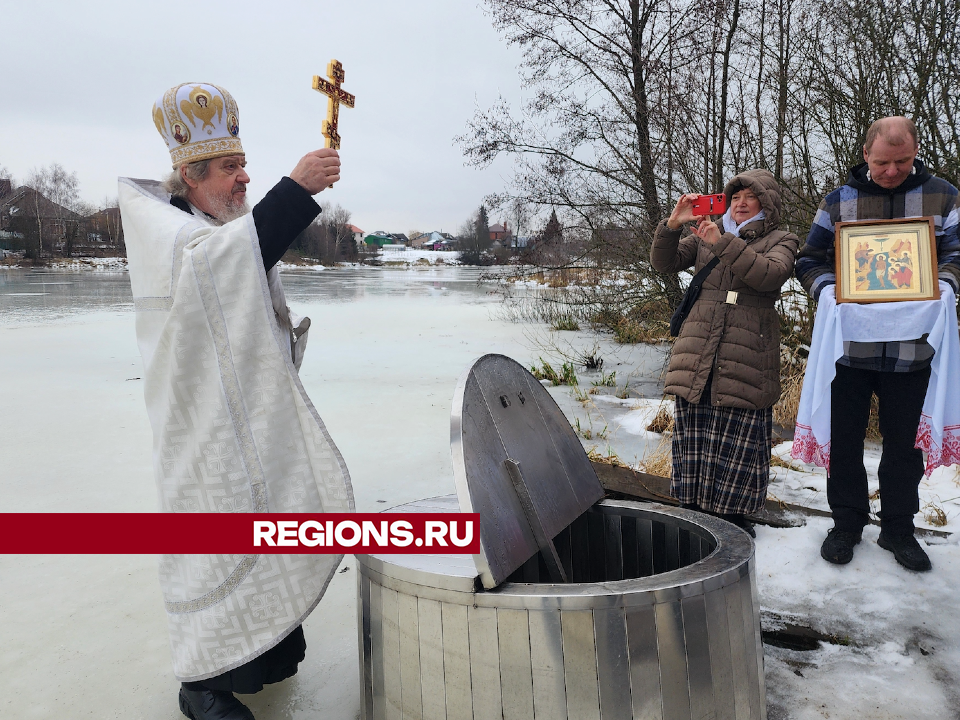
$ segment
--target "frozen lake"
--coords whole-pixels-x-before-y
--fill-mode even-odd
[[[548,345],[574,352],[591,349],[596,341],[585,332],[550,333],[546,326],[505,321],[498,294],[477,282],[477,269],[434,266],[408,269],[366,268],[290,272],[283,275],[291,305],[314,320],[300,377],[341,451],[352,476],[358,511],[376,511],[416,499],[454,492],[449,446],[449,410],[457,377],[474,358],[491,351],[509,355],[529,367],[543,357],[559,365]],[[2,512],[152,512],[156,502],[129,283],[125,272],[41,272],[0,270],[0,487]],[[758,527],[757,560],[760,601],[765,617],[794,620],[844,640],[806,652],[764,646],[770,720],[826,718],[875,719],[957,717],[960,712],[960,619],[956,611],[960,556],[959,534],[928,547],[935,569],[922,577],[901,568],[876,543],[877,528],[868,528],[851,565],[837,567],[820,560],[819,545],[831,521],[810,518],[806,527],[783,529]],[[0,718],[178,720],[176,696],[155,556],[0,556]],[[347,556],[317,610],[304,622],[308,654],[297,676],[244,699],[260,720],[354,719],[359,711],[355,562]],[[634,464],[661,437],[645,430],[659,403],[657,379],[668,349],[599,343],[606,373],[616,372],[616,386],[580,402],[568,386],[550,389],[570,419],[580,422],[585,446]],[[824,474],[774,468],[771,494],[814,506],[824,506]],[[948,530],[956,530],[960,477],[952,467],[920,494],[937,493],[948,513]],[[866,457],[873,489],[878,456],[875,447]],[[599,375],[579,371],[582,394]],[[614,395],[629,382],[630,399]]]
[[[528,366],[546,353],[535,338],[547,328],[504,321],[497,294],[477,281],[480,272],[471,268],[433,267],[404,270],[359,268],[284,273],[289,304],[314,320],[301,375],[303,383],[341,451],[352,476],[358,511],[377,511],[415,499],[454,492],[449,446],[450,404],[458,376],[475,357],[492,352],[507,354]],[[157,504],[150,460],[151,437],[142,398],[141,363],[135,341],[133,306],[126,272],[0,271],[0,485],[3,512],[153,512]],[[137,718],[174,720],[179,714],[154,556],[0,556],[2,627],[0,718]],[[305,623],[309,652],[298,676],[244,700],[262,718],[356,718],[359,707],[355,607],[356,571],[348,555],[320,605]],[[664,350],[640,347],[605,349],[608,369],[655,389]],[[579,406],[564,387],[554,394],[571,413]],[[590,347],[585,335],[563,333],[565,341]],[[630,435],[624,454],[639,453],[638,436]],[[615,401],[610,410],[623,415],[628,409]]]

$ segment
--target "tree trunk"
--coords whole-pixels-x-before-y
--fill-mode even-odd
[[[759,28],[759,53],[757,77],[757,85],[755,98],[758,146],[758,166],[765,166],[763,114],[761,110],[761,102],[764,60],[765,42],[764,34],[766,13],[766,4],[767,0],[762,0],[760,9]]]
[[[644,28],[648,19],[646,15],[641,15],[639,0],[630,0],[630,9],[632,64],[632,75],[634,87],[634,100],[635,110],[634,121],[640,165],[639,169],[642,198],[651,230],[661,221],[662,212],[656,186],[650,131],[648,98],[641,54],[641,45]]]
[[[788,93],[788,61],[789,44],[791,0],[780,0],[779,27],[779,43],[777,127],[776,157],[774,175],[778,182],[783,180],[784,158],[784,144],[786,136],[786,109]]]
[[[740,0],[735,0],[733,10],[730,27],[727,36],[722,58],[721,89],[721,99],[718,128],[718,145],[714,175],[713,187],[719,190],[723,185],[723,175],[725,144],[725,138],[727,130],[727,124],[726,119],[728,99],[728,79],[730,58],[733,38],[737,30],[740,12]]]

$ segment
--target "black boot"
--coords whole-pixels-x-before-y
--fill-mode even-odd
[[[898,563],[910,570],[921,572],[930,570],[932,566],[929,558],[916,539],[913,534],[895,535],[881,531],[877,542],[880,547],[893,553]]]
[[[747,520],[743,514],[720,514],[719,517],[735,525],[745,531],[752,538],[756,539],[756,532],[753,523]]]
[[[182,683],[179,695],[179,705],[183,714],[192,720],[255,720],[253,713],[230,692],[210,690],[199,683]]]
[[[861,533],[842,530],[833,527],[829,532],[821,547],[821,556],[829,562],[836,564],[847,564],[852,560],[855,545],[861,541]]]

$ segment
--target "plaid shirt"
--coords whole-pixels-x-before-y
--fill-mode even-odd
[[[847,184],[832,192],[821,202],[810,231],[796,261],[796,275],[807,292],[817,299],[824,286],[835,284],[834,238],[836,222],[933,216],[935,226],[939,278],[949,283],[956,293],[960,287],[960,240],[958,236],[957,188],[928,172],[920,161],[915,161],[915,172],[898,188],[887,190],[866,179],[866,162],[851,169]],[[929,366],[934,352],[924,336],[913,340],[881,343],[844,342],[844,356],[837,362],[851,367],[889,372],[913,372]]]

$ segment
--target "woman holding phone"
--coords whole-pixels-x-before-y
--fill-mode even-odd
[[[719,260],[703,281],[699,297],[682,325],[671,355],[663,392],[676,396],[675,427],[673,435],[671,494],[685,507],[720,516],[756,535],[745,516],[761,509],[766,497],[772,441],[772,407],[780,396],[779,353],[779,317],[775,307],[782,285],[791,277],[798,246],[798,236],[779,229],[781,206],[779,186],[770,171],[759,169],[737,174],[723,189],[729,207],[718,221],[696,214],[696,193],[681,196],[669,218],[657,226],[651,254],[651,265],[660,272],[699,271],[715,258]],[[686,223],[693,223],[690,234],[681,233]]]

